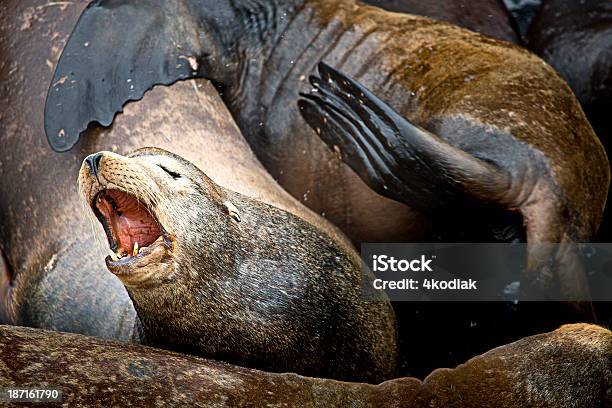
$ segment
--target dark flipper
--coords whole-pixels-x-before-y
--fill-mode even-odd
[[[319,66],[320,78],[310,77],[314,90],[308,94],[300,94],[303,98],[298,103],[303,117],[329,146],[340,149],[344,161],[372,188],[381,194],[405,203],[414,208],[427,213],[431,213],[461,197],[486,202],[499,202],[510,188],[510,177],[499,169],[449,144],[435,135],[409,122],[362,85],[321,62]]]
[[[322,63],[318,66],[320,78],[310,77],[314,90],[298,102],[303,117],[329,146],[340,148],[343,159],[370,187],[382,194],[428,214],[451,207],[463,199],[500,205],[507,208],[515,206],[509,193],[512,187],[510,176],[498,168],[471,155],[449,144],[437,136],[411,123],[359,83]],[[569,299],[589,300],[589,292],[583,269],[578,265],[568,268],[558,268],[559,263],[572,263],[575,259],[565,246],[557,252],[557,246],[538,244],[542,242],[567,242],[560,226],[565,224],[556,194],[545,189],[549,185],[542,182],[540,188],[534,190],[532,204],[519,208],[526,223],[526,237],[529,244],[527,279],[530,288],[549,290],[556,276],[560,292]],[[578,307],[588,316],[590,312],[590,305],[579,303]]]
[[[55,151],[67,151],[77,142],[80,135],[93,121],[105,126],[110,125],[116,113],[120,112],[127,101],[141,99],[145,92],[157,84],[170,84],[178,80],[196,76],[197,63],[194,57],[201,55],[197,26],[197,19],[187,8],[186,2],[159,0],[99,0],[91,3],[81,16],[61,56],[47,97],[45,109],[45,130],[50,144]]]

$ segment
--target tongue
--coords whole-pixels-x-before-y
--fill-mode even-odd
[[[132,255],[135,242],[141,248],[152,244],[161,234],[160,228],[155,220],[141,203],[133,197],[127,194],[117,190],[108,190],[98,198],[96,204],[97,208],[107,220],[112,230],[118,246],[117,252],[122,255]]]

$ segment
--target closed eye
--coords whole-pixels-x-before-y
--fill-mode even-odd
[[[178,173],[171,170],[160,164],[157,165],[165,172],[169,175],[175,180],[181,178],[181,175]]]

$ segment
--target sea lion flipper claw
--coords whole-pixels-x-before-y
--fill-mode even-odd
[[[356,123],[341,114],[339,110],[335,108],[331,100],[326,102],[317,95],[302,95],[305,99],[299,101],[298,104],[303,116],[307,118],[308,122],[318,133],[326,135],[326,141],[335,151],[341,155],[346,162],[351,163],[353,167],[366,182],[375,189],[379,186],[386,186],[383,174],[390,178],[396,179],[390,170],[385,171],[388,167],[371,144],[362,140],[364,138],[372,139],[371,132],[361,123]],[[324,111],[318,104],[326,104],[328,111]],[[360,136],[352,139],[352,134]],[[397,187],[401,188],[401,181]],[[394,180],[397,184],[400,180]]]
[[[461,196],[484,201],[501,201],[511,185],[509,176],[494,165],[484,162],[410,122],[358,82],[322,63],[318,66],[321,78],[311,77],[311,83],[314,88],[311,93],[303,94],[299,104],[302,115],[328,145],[344,152],[343,159],[368,185],[381,194],[405,203],[420,211],[431,212],[454,201]]]
[[[158,84],[168,85],[178,80],[197,76],[198,64],[196,56],[200,55],[199,39],[193,26],[192,19],[178,18],[180,2],[160,0],[117,0],[111,1],[99,0],[91,3],[81,16],[64,49],[54,74],[45,105],[45,130],[51,147],[56,151],[67,151],[77,142],[81,133],[94,121],[106,126],[111,124],[116,113],[120,112],[125,102],[141,99],[146,91]]]

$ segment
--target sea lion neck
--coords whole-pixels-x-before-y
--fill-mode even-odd
[[[245,60],[255,61],[259,59],[266,60],[266,55],[274,46],[285,32],[294,15],[300,12],[306,0],[231,0],[218,1],[214,0],[198,1],[191,0],[186,5],[198,18],[199,39],[201,55],[196,55],[192,67],[203,76],[209,79],[221,90],[239,88],[245,78],[242,74],[248,69],[249,62],[245,63]]]
[[[333,38],[343,31],[342,24],[334,24],[330,27],[326,27],[326,22],[334,20],[337,14],[342,14],[343,9],[357,7],[352,0],[338,2],[339,7],[334,7],[316,0],[273,0],[269,1],[258,0],[254,1],[239,1],[233,6],[237,17],[232,27],[230,36],[236,37],[227,40],[227,52],[234,55],[230,58],[238,69],[225,83],[211,78],[222,90],[221,96],[235,115],[242,115],[251,108],[247,105],[266,107],[269,102],[264,94],[260,94],[261,83],[266,83],[266,95],[281,87],[289,72],[311,72],[314,61],[307,61],[308,66],[297,62],[307,51],[312,52],[314,47],[323,55],[338,45]],[[323,47],[316,39],[327,36],[331,38]],[[278,46],[286,42],[291,44],[289,48]]]

